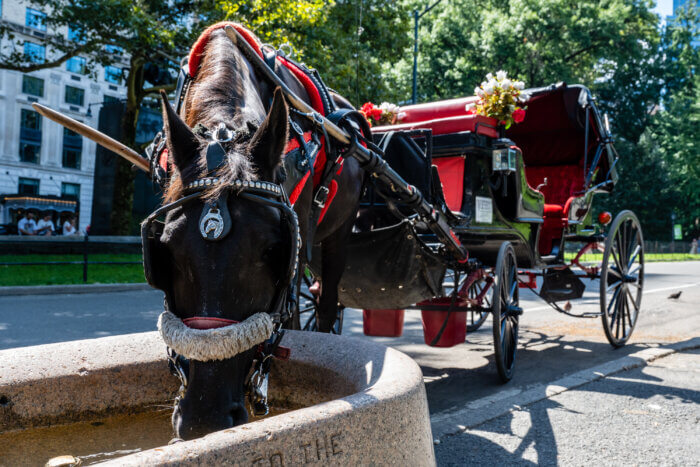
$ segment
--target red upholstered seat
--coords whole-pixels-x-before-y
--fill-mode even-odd
[[[545,196],[544,215],[544,223],[541,230],[538,249],[541,255],[547,255],[551,253],[553,246],[558,243],[568,222],[568,213],[569,201],[582,191],[584,182],[582,168],[577,165],[557,165],[555,166],[529,166],[525,168],[527,181],[531,187],[536,188],[544,182],[544,178],[547,178],[547,185],[542,186],[538,189]]]
[[[497,120],[492,118],[479,115],[467,114],[463,110],[461,115],[422,121],[403,123],[395,125],[375,127],[371,130],[375,133],[380,133],[390,131],[420,129],[431,129],[434,136],[468,131],[495,138],[499,136],[497,128]]]
[[[583,169],[577,165],[557,165],[555,166],[526,166],[525,170],[528,183],[531,187],[536,188],[544,182],[544,178],[547,178],[547,185],[539,188],[545,197],[545,204],[555,204],[564,207],[569,198],[582,191],[584,182],[583,175]]]
[[[434,158],[432,162],[437,166],[447,206],[452,211],[461,211],[463,198],[464,171],[465,167],[465,156],[453,156],[451,157],[444,157]]]

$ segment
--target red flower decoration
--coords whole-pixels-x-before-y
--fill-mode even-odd
[[[526,113],[524,109],[516,109],[512,114],[513,121],[516,123],[520,123],[524,120],[525,116]]]

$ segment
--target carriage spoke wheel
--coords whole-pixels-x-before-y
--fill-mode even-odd
[[[491,306],[491,289],[485,295],[483,299],[482,310],[471,310],[467,311],[467,332],[473,332],[479,329],[489,315],[489,310]],[[442,293],[442,297],[451,297],[454,290],[455,284],[456,274],[455,270],[448,269],[443,280]],[[487,284],[485,277],[474,282],[467,290],[467,297],[472,299],[478,297]],[[457,290],[461,290],[469,275],[463,272],[459,278],[459,282]]]
[[[485,321],[489,314],[489,310],[492,306],[492,288],[484,295],[482,303],[482,310],[471,310],[467,312],[467,332],[473,332],[478,330]],[[472,284],[467,291],[468,298],[474,299],[479,296],[487,285],[486,276],[472,283]]]
[[[611,345],[619,348],[625,344],[631,335],[636,324],[640,309],[642,296],[644,276],[644,245],[641,227],[637,218],[631,211],[623,211],[617,215],[611,226],[606,240],[600,276],[600,303],[603,327],[607,338]]]
[[[502,382],[507,382],[513,377],[518,338],[519,318],[523,311],[519,306],[519,292],[517,276],[517,266],[515,252],[510,242],[504,242],[500,247],[495,268],[492,300],[493,332],[495,357],[498,373]]]
[[[315,281],[313,276],[305,274],[303,280],[304,286],[300,292],[299,311],[301,329],[305,331],[318,331],[317,316],[318,312],[319,298],[316,294],[309,292]],[[338,305],[336,317],[330,332],[339,336],[342,332],[344,313],[344,306]]]

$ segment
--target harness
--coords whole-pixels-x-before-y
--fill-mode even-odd
[[[218,241],[226,237],[231,227],[231,220],[227,209],[228,197],[233,196],[278,209],[290,233],[291,246],[286,273],[272,301],[272,307],[265,315],[270,322],[263,323],[267,332],[258,334],[264,336],[262,341],[256,340],[233,346],[238,351],[213,355],[202,354],[174,344],[178,335],[182,344],[182,333],[172,332],[172,326],[167,328],[162,324],[173,314],[166,309],[159,319],[159,329],[169,347],[168,355],[171,371],[181,380],[180,397],[184,396],[188,384],[187,359],[192,358],[204,361],[229,358],[242,351],[258,345],[251,375],[247,382],[249,398],[256,415],[268,414],[269,408],[267,398],[267,385],[272,357],[287,358],[290,350],[278,346],[284,334],[282,325],[291,315],[292,307],[290,290],[297,272],[299,252],[301,241],[297,216],[282,186],[274,183],[259,181],[236,180],[225,187],[218,199],[203,203],[199,226],[203,240]],[[147,282],[154,287],[164,289],[165,285],[154,268],[154,262],[168,250],[160,241],[164,225],[158,218],[185,204],[199,201],[207,189],[224,183],[217,176],[207,176],[189,183],[185,188],[185,196],[154,211],[141,226],[141,233],[144,257],[144,271]],[[265,321],[262,313],[258,313],[240,323],[223,318],[197,317],[181,321],[184,327],[199,330],[223,329],[229,331],[229,335],[221,333],[224,340],[237,330],[236,326],[252,325],[254,321]],[[210,148],[221,147],[222,141],[215,139],[209,143],[208,152],[219,152]]]
[[[221,318],[197,317],[180,321],[166,309],[159,319],[159,328],[168,347],[168,357],[171,370],[181,380],[180,397],[184,397],[188,381],[187,358],[203,361],[227,358],[257,345],[253,368],[247,381],[249,399],[256,415],[268,414],[267,389],[272,357],[287,358],[290,350],[279,345],[283,335],[282,325],[290,317],[297,300],[295,292],[301,241],[297,216],[293,207],[310,178],[314,187],[307,242],[307,262],[311,261],[311,253],[316,227],[323,219],[337,191],[335,176],[341,173],[343,166],[343,152],[331,150],[331,140],[325,132],[322,120],[316,117],[313,131],[303,131],[295,117],[306,119],[307,115],[291,109],[289,121],[290,138],[285,151],[281,184],[256,181],[234,180],[217,200],[204,202],[199,222],[200,233],[206,241],[219,241],[226,237],[231,225],[227,204],[230,195],[278,208],[288,225],[292,238],[288,271],[283,284],[278,288],[269,315],[273,318],[268,324],[260,312],[241,323]],[[213,30],[233,26],[273,71],[276,65],[286,67],[305,87],[316,115],[326,116],[336,122],[347,124],[351,115],[359,122],[364,134],[369,134],[369,128],[357,112],[336,109],[329,91],[316,71],[290,59],[284,53],[266,45],[261,45],[252,33],[238,24],[226,22],[209,26],[194,45],[188,58],[181,63],[176,89],[175,110],[179,114],[189,88],[196,75],[200,57]],[[222,144],[239,138],[245,131],[232,132],[222,123],[214,130],[200,129],[200,135],[209,141],[206,152],[208,175],[185,186],[185,196],[156,210],[143,224],[141,233],[144,252],[144,267],[147,281],[154,287],[162,289],[154,269],[154,251],[167,250],[160,243],[163,225],[157,218],[186,203],[197,201],[208,188],[220,185],[222,181],[213,174],[227,157]],[[171,174],[164,132],[159,132],[146,150],[150,163],[153,182],[163,188],[169,183]],[[223,343],[232,338],[235,342],[203,353],[194,350],[211,336],[212,331],[218,333]],[[254,329],[258,339],[240,344],[233,336],[239,336],[243,327]],[[247,122],[249,131],[255,122]]]

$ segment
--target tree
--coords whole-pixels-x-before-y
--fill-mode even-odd
[[[0,57],[0,67],[25,72],[58,66],[70,58],[79,54],[89,57],[95,63],[106,65],[113,63],[114,57],[106,46],[118,47],[128,55],[129,67],[124,70],[127,92],[121,127],[122,143],[135,148],[136,125],[139,109],[145,97],[158,91],[145,80],[144,67],[151,64],[161,68],[171,67],[177,62],[177,58],[191,41],[191,31],[187,26],[194,11],[194,2],[184,0],[34,0],[33,5],[47,13],[46,20],[47,33],[44,43],[51,58],[43,63],[33,62],[17,49],[20,44],[10,26],[6,25],[0,31],[15,47]],[[132,227],[131,215],[134,188],[133,184],[134,176],[131,165],[121,159],[117,166],[111,227],[113,233],[119,235],[129,235]],[[70,40],[65,38],[64,33],[69,30],[73,33]]]
[[[664,49],[668,64],[663,108],[655,114],[650,126],[651,137],[661,153],[668,168],[671,184],[680,202],[674,206],[678,221],[683,227],[684,237],[688,239],[700,237],[700,147],[697,142],[700,126],[700,77],[698,73],[700,66],[700,51],[694,44],[698,33],[697,26],[700,22],[700,8],[696,5],[689,4],[687,8],[676,11],[676,20],[667,26],[664,36]]]
[[[604,62],[623,63],[630,57],[640,53],[644,43],[658,42],[657,17],[650,12],[651,2],[644,0],[579,1],[561,0],[456,0],[442,3],[421,20],[419,56],[419,95],[421,100],[442,99],[473,94],[474,87],[483,80],[486,73],[502,69],[508,71],[510,76],[525,81],[527,86],[536,87],[562,81],[592,85],[598,79],[604,78],[606,71],[601,66]],[[411,55],[405,52],[402,63],[393,75],[396,83],[393,87],[401,90],[404,96],[409,96],[410,65]],[[405,2],[407,6],[420,8],[424,3],[412,0]]]
[[[311,0],[304,2],[286,0],[275,2],[242,0],[232,1],[221,0],[211,4],[204,14],[209,23],[224,20],[238,21],[253,30],[263,42],[275,45],[289,44],[294,59],[304,62],[311,68],[317,69],[327,84],[358,106],[367,100],[376,100],[393,96],[392,83],[383,76],[383,68],[397,62],[401,57],[401,53],[410,43],[409,31],[410,15],[406,7],[392,0]]]

